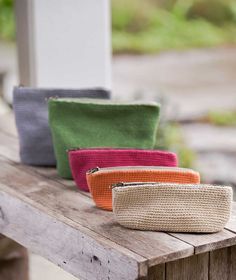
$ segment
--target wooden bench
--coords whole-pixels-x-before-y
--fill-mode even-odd
[[[100,210],[95,207],[88,193],[80,192],[74,185],[72,181],[61,180],[57,175],[55,169],[49,168],[37,168],[20,165],[18,155],[18,141],[14,125],[13,115],[0,116],[0,232],[40,255],[48,259],[80,279],[96,280],[103,279],[131,280],[138,279],[166,280],[175,279],[182,280],[186,279],[193,280],[209,279],[214,280],[231,280],[236,279],[236,205],[234,207],[231,219],[226,228],[221,232],[214,234],[183,234],[136,231],[123,228],[114,221],[112,213]]]

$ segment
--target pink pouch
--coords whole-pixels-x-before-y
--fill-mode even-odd
[[[70,166],[72,174],[77,186],[81,189],[85,191],[89,191],[86,179],[86,172],[91,169],[98,166],[101,168],[107,167],[128,166],[164,166],[177,167],[177,158],[176,154],[167,151],[151,150],[142,149],[106,148],[89,148],[87,149],[72,149],[68,151],[69,159]]]

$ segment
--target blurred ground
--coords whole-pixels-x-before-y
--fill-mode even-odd
[[[236,86],[236,48],[214,48],[216,49],[194,50],[178,52],[166,52],[159,55],[148,55],[136,56],[127,55],[115,56],[113,66],[113,84],[115,95],[124,98],[130,99],[136,97],[140,97],[140,91],[146,92],[141,98],[154,99],[157,93],[163,93],[168,100],[169,104],[169,117],[181,120],[186,120],[195,118],[200,116],[211,109],[235,109],[236,105],[236,94],[235,90]]]
[[[199,122],[202,116],[210,110],[215,109],[221,109],[227,111],[236,109],[236,48],[215,48],[217,49],[195,50],[180,52],[168,52],[157,55],[144,55],[140,56],[130,55],[115,56],[113,60],[113,81],[114,97],[118,99],[136,99],[157,100],[161,93],[164,97],[167,108],[166,117],[171,120],[178,120],[183,134],[186,145],[195,151],[197,156],[196,167],[201,173],[206,182],[229,183],[236,186],[236,174],[234,168],[236,164],[236,128],[232,126],[220,127],[207,123]],[[8,46],[0,44],[0,92],[4,89],[8,89],[15,83],[17,75],[15,50],[13,45]],[[42,258],[31,254],[31,280],[41,280],[43,271],[43,280],[55,279],[60,280],[69,280],[76,279]],[[0,102],[0,113],[8,109]],[[9,90],[3,90],[7,93],[7,99],[10,101]]]

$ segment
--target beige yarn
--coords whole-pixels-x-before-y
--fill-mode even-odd
[[[114,187],[112,191],[113,199],[113,210],[116,220],[123,226],[134,229],[176,232],[201,232],[209,233],[219,231],[223,229],[230,217],[232,197],[232,188],[227,186],[199,185],[158,183],[154,184],[145,184],[139,183],[139,185],[126,185],[119,187]]]

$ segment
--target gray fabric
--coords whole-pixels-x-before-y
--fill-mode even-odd
[[[43,89],[23,87],[15,87],[13,94],[13,107],[15,114],[15,119],[20,141],[20,157],[22,162],[29,165],[48,166],[56,166],[56,161],[53,149],[51,134],[48,122],[48,111],[47,100],[51,97],[57,97],[64,98],[62,97],[91,98],[95,98],[110,99],[110,92],[102,89],[79,89],[81,90],[73,89]]]

